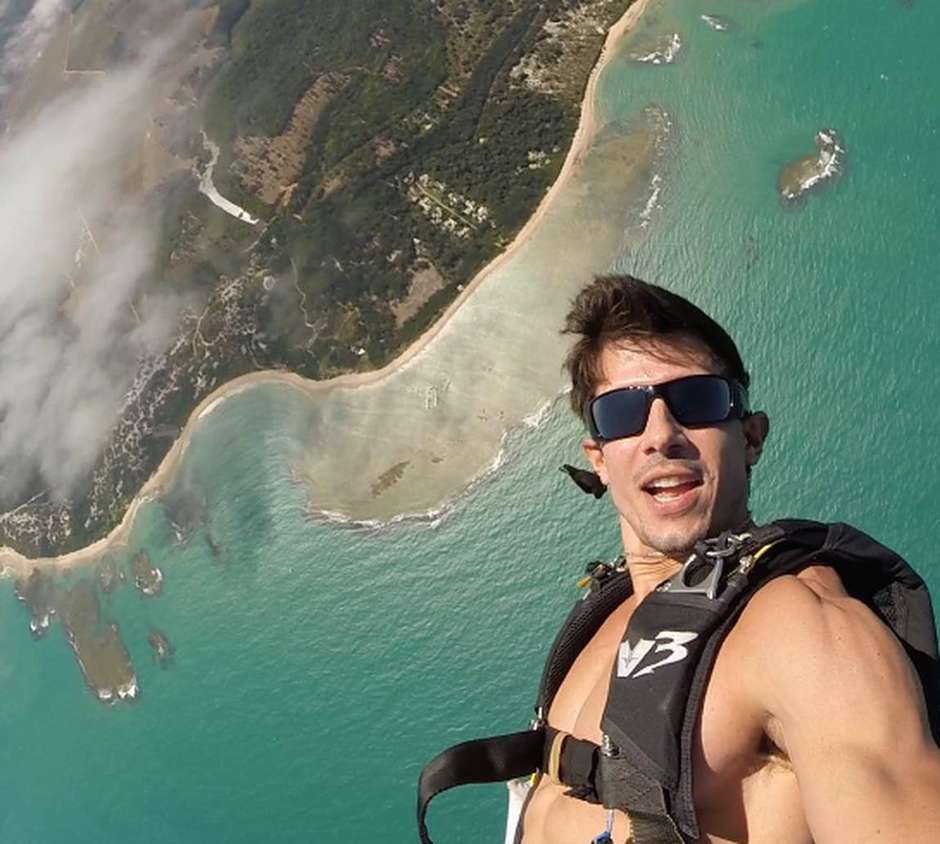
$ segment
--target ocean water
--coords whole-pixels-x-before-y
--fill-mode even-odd
[[[219,406],[197,430],[181,468],[173,501],[204,501],[205,517],[185,545],[179,545],[162,502],[143,506],[128,552],[144,546],[166,577],[163,595],[149,600],[125,585],[104,602],[106,616],[117,620],[140,678],[142,695],[133,706],[104,707],[90,696],[60,630],[34,642],[10,587],[0,589],[0,755],[0,839],[10,842],[405,842],[414,840],[414,787],[421,766],[441,748],[466,738],[518,729],[526,724],[547,642],[577,594],[575,583],[585,561],[616,554],[618,536],[610,507],[578,493],[556,467],[577,460],[580,431],[561,398],[536,426],[515,427],[504,442],[499,466],[455,498],[440,518],[365,530],[310,519],[309,492],[294,471],[311,450],[311,403],[292,389],[265,384]],[[605,118],[620,126],[654,104],[672,120],[670,155],[660,163],[656,194],[609,226],[626,232],[615,265],[688,295],[719,318],[737,339],[754,378],[752,399],[771,416],[771,440],[754,477],[753,505],[758,520],[791,515],[853,522],[904,554],[940,595],[936,528],[940,481],[936,471],[940,300],[940,167],[939,8],[929,2],[869,4],[783,0],[660,0],[602,75],[598,103]],[[505,791],[480,785],[438,798],[429,819],[436,841],[469,843],[501,840]],[[774,187],[780,166],[811,151],[816,130],[835,127],[848,150],[844,173],[795,209],[781,206]],[[640,66],[626,56],[676,31],[682,43],[674,65]],[[153,664],[145,637],[151,624],[168,633],[177,651],[171,669]],[[698,17],[707,12],[733,21],[733,31],[716,33]],[[366,447],[368,428],[349,447]],[[627,236],[648,219],[641,237]]]

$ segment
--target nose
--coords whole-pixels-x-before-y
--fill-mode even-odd
[[[670,411],[666,403],[661,397],[657,396],[652,402],[646,426],[641,436],[641,448],[643,453],[647,455],[658,453],[668,457],[681,457],[688,448],[689,444],[684,428],[675,418]]]

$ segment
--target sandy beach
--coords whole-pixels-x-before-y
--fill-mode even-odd
[[[324,381],[313,381],[285,371],[262,371],[241,376],[221,386],[201,401],[191,414],[182,431],[154,474],[145,484],[129,506],[120,524],[107,536],[84,548],[59,557],[30,559],[7,547],[0,548],[0,575],[23,576],[36,566],[44,567],[71,568],[95,561],[110,547],[126,544],[137,510],[143,503],[157,497],[172,485],[178,465],[186,450],[196,427],[226,399],[255,385],[269,383],[284,384],[312,396],[323,396],[325,392],[337,389],[372,386],[402,369],[431,343],[486,279],[505,265],[523,248],[580,165],[596,130],[596,93],[598,78],[613,53],[614,45],[634,27],[651,0],[637,0],[608,31],[603,47],[587,81],[582,101],[579,124],[558,177],[546,193],[536,210],[516,236],[510,246],[482,269],[451,304],[440,318],[397,358],[381,369],[365,373],[349,373]]]

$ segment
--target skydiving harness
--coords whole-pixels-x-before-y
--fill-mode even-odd
[[[767,582],[817,564],[835,568],[849,594],[865,603],[897,635],[921,680],[934,739],[940,739],[940,667],[934,618],[926,585],[902,558],[867,535],[847,525],[798,520],[780,520],[741,534],[725,533],[698,543],[680,571],[658,587],[636,607],[625,632],[612,671],[609,693],[601,721],[602,745],[575,737],[546,723],[553,699],[578,655],[612,612],[632,594],[634,588],[622,557],[610,563],[591,563],[585,595],[574,606],[553,643],[543,671],[532,726],[526,731],[465,742],[442,752],[425,767],[419,779],[417,814],[421,844],[431,844],[425,818],[430,799],[456,785],[510,780],[537,772],[568,788],[567,795],[607,807],[607,831],[595,837],[595,842],[609,842],[614,809],[628,814],[635,844],[677,844],[700,836],[693,799],[692,735],[718,648],[752,596]],[[522,821],[515,839],[521,841]]]

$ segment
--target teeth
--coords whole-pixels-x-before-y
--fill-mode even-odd
[[[677,493],[673,493],[666,491],[662,491],[660,492],[654,492],[654,498],[659,501],[668,501],[676,499],[681,497],[681,494]]]
[[[668,477],[659,479],[649,485],[649,488],[654,490],[661,489],[666,489],[689,483],[694,481],[694,479],[686,477],[685,478],[675,477]]]

